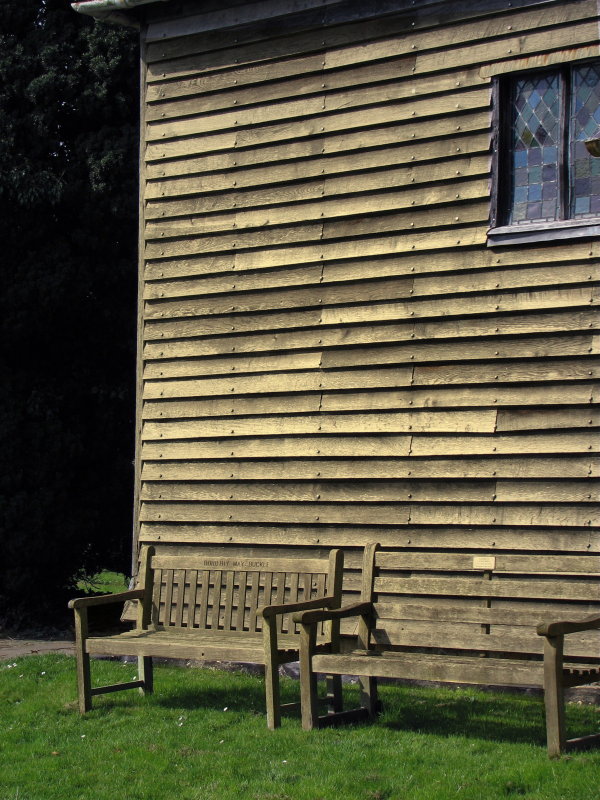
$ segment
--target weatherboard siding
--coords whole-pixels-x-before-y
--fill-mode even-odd
[[[597,322],[599,241],[584,240],[489,248],[492,74],[519,69],[599,54],[598,4],[593,1],[521,3],[473,2],[460,20],[446,3],[354,3],[269,0],[254,3],[188,4],[174,14],[168,3],[148,7],[143,136],[143,259],[138,540],[172,551],[181,547],[249,545],[264,553],[317,553],[334,545],[346,548],[351,593],[361,546],[375,539],[387,547],[438,548],[586,560],[586,573],[600,573],[598,523],[598,415],[592,406],[599,374]]]

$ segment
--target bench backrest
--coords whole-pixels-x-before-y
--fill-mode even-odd
[[[367,547],[364,560],[362,599],[374,602],[376,613],[370,639],[372,646],[442,650],[458,654],[506,655],[512,658],[542,656],[543,638],[536,634],[536,625],[548,619],[578,619],[598,612],[600,605],[600,555],[531,555],[403,550],[386,551],[373,544]],[[566,636],[564,653],[568,659],[600,661],[600,630]]]
[[[341,604],[343,553],[338,550],[331,551],[328,558],[274,558],[259,556],[234,555],[225,557],[203,553],[174,555],[153,553],[153,547],[142,553],[142,560],[147,559],[147,572],[152,582],[152,622],[161,627],[258,633],[262,628],[262,618],[257,611],[267,605],[288,603],[334,595],[337,605]],[[285,635],[299,633],[298,627],[291,622],[291,615],[284,614],[278,617],[278,630]],[[142,562],[140,575],[145,570]]]

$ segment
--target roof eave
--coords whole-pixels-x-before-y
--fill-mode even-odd
[[[139,28],[139,23],[135,16],[125,13],[139,6],[160,2],[169,2],[169,0],[78,0],[80,1],[71,3],[72,8],[79,13],[91,16],[100,21],[109,22],[135,28]]]

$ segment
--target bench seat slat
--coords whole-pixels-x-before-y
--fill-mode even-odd
[[[396,654],[392,652],[378,653],[371,651],[354,651],[343,654],[318,654],[313,656],[313,669],[317,672],[328,674],[341,674],[411,679],[470,684],[523,685],[539,686],[543,681],[543,662],[499,658],[478,658],[407,652]],[[577,667],[583,671],[590,671],[590,666],[585,664],[573,665],[568,667]]]
[[[264,646],[262,634],[249,635],[246,631],[238,635],[233,631],[205,631],[178,629],[170,629],[154,631],[132,631],[114,636],[100,637],[92,637],[86,640],[86,652],[92,655],[126,655],[135,656],[152,655],[157,657],[194,659],[203,660],[207,659],[264,663]],[[283,635],[277,638],[280,649],[297,652],[299,645],[299,637]]]

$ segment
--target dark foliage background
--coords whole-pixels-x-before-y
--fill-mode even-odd
[[[96,23],[73,12],[66,0],[0,0],[0,260],[2,267],[0,361],[2,388],[0,395],[0,624],[27,624],[53,618],[80,577],[104,567],[128,571],[130,553],[133,473],[136,288],[138,55],[136,32]]]

